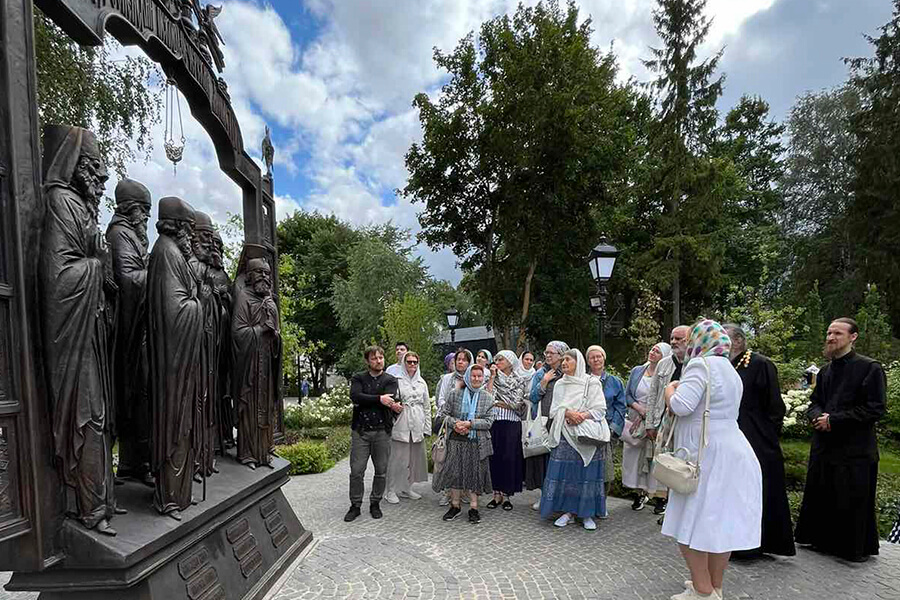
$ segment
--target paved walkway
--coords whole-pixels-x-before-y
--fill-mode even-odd
[[[440,520],[444,510],[426,484],[414,486],[426,496],[420,501],[403,500],[399,506],[383,504],[385,516],[376,522],[366,512],[352,524],[342,522],[347,506],[349,463],[345,459],[328,473],[295,478],[283,489],[305,527],[314,531],[317,540],[311,552],[286,580],[273,599],[342,598],[376,599],[523,598],[665,600],[681,590],[688,573],[673,542],[661,536],[651,509],[633,513],[625,500],[609,499],[610,518],[594,532],[585,531],[578,523],[559,530],[528,507],[537,497],[533,492],[514,497],[515,509],[510,512],[482,510],[482,524],[472,526],[462,518],[448,524]],[[882,544],[882,555],[860,566],[800,548],[795,558],[733,563],[726,574],[725,598],[764,600],[811,599],[900,600],[900,545]],[[0,600],[32,600],[36,595],[0,592]]]

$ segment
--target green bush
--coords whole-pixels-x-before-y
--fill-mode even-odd
[[[308,429],[350,424],[352,419],[352,405],[349,395],[349,384],[341,383],[319,397],[305,399],[300,406],[292,405],[285,408],[284,420],[286,429]]]
[[[325,439],[324,444],[333,460],[337,461],[341,460],[349,455],[351,442],[351,431],[349,427],[345,426],[331,428]]]
[[[887,411],[885,416],[879,423],[879,433],[891,443],[895,444],[900,444],[900,362],[895,361],[885,366],[887,378]]]
[[[277,455],[283,458],[291,463],[290,475],[297,475],[321,473],[333,467],[335,462],[328,449],[323,443],[308,441],[301,441],[288,446],[277,446],[275,450]]]

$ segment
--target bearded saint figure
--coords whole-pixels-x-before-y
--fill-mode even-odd
[[[211,218],[205,213],[196,210],[192,242],[194,258],[189,261],[201,288],[201,295],[203,310],[203,331],[200,358],[201,379],[195,404],[194,449],[196,480],[207,477],[218,471],[214,458],[219,419],[217,397],[218,399],[218,348],[221,324],[220,308],[213,292],[213,278],[214,228]]]
[[[247,261],[246,273],[239,276],[236,285],[234,311],[232,319],[233,376],[234,396],[238,415],[238,439],[237,460],[254,470],[257,465],[271,466],[270,453],[273,446],[273,428],[275,424],[275,403],[277,396],[277,369],[280,352],[279,314],[272,293],[271,267],[265,258],[254,258]]]
[[[82,128],[52,125],[44,128],[43,191],[47,211],[43,229],[39,273],[44,348],[51,410],[55,457],[62,471],[70,509],[85,527],[109,535],[117,534],[108,523],[114,514],[124,512],[115,506],[111,442],[113,423],[112,384],[109,360],[109,306],[116,293],[116,285],[112,279],[106,242],[98,227],[98,211],[108,174],[94,134]]]
[[[203,332],[202,290],[189,261],[193,260],[192,233],[195,221],[195,211],[188,203],[175,196],[160,199],[157,227],[159,236],[150,254],[147,289],[149,359],[151,384],[151,468],[156,480],[154,505],[160,513],[181,521],[180,512],[192,504],[192,486],[195,463],[192,442],[195,404],[201,385],[200,356]]]
[[[118,288],[115,316],[114,349],[112,353],[116,433],[119,445],[119,460],[117,475],[124,478],[132,478],[152,487],[154,483],[150,470],[150,418],[147,345],[146,294],[148,251],[147,224],[151,208],[151,196],[149,190],[139,182],[125,178],[118,183],[115,190],[116,210],[105,235],[111,251],[113,277]]]
[[[212,271],[211,275],[213,290],[220,312],[220,331],[218,354],[218,376],[217,389],[218,393],[219,429],[217,440],[219,453],[224,455],[226,450],[235,446],[233,429],[235,425],[232,402],[230,370],[231,366],[231,317],[233,300],[232,295],[232,283],[223,266],[224,244],[218,231],[213,231]]]

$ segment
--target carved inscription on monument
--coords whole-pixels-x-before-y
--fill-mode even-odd
[[[225,590],[219,582],[217,573],[214,567],[209,564],[209,551],[205,546],[200,548],[178,561],[178,571],[182,579],[186,581],[186,589],[187,597],[191,600],[225,600]]]
[[[0,427],[0,519],[16,513],[16,508],[13,502],[14,492],[10,469],[11,461],[9,443],[9,429],[6,427]]]
[[[226,538],[232,546],[233,553],[235,558],[239,564],[244,577],[248,578],[262,566],[263,558],[259,551],[255,537],[250,532],[249,522],[246,518],[240,518],[226,529]]]
[[[289,533],[285,524],[282,516],[278,509],[275,498],[271,498],[260,505],[260,512],[265,522],[266,528],[270,535],[271,541],[276,548],[285,542],[289,537]]]

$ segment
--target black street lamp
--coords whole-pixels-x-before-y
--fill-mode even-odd
[[[459,320],[459,312],[455,308],[451,307],[445,311],[445,314],[447,321],[448,326],[450,330],[451,338],[451,346],[455,346],[455,330],[458,326]]]
[[[609,244],[606,237],[602,236],[599,244],[593,248],[588,258],[588,264],[590,268],[592,277],[597,285],[597,293],[590,298],[591,309],[598,314],[599,343],[602,347],[604,340],[604,321],[606,314],[607,284],[612,274],[616,260],[620,252],[613,246]]]

